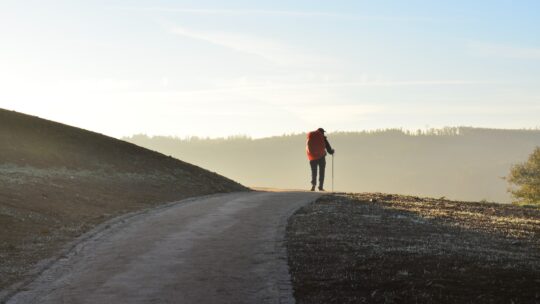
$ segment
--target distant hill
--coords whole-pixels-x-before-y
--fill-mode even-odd
[[[328,138],[335,149],[335,182],[336,190],[354,192],[380,192],[451,198],[459,200],[508,202],[512,200],[507,191],[507,182],[501,178],[508,174],[511,164],[524,161],[536,146],[540,145],[540,130],[510,130],[457,127],[413,133],[399,130],[384,130],[372,132],[345,132],[328,134]],[[136,135],[125,140],[177,157],[225,175],[246,184],[282,188],[309,188],[310,173],[305,153],[305,134],[292,135],[259,139],[236,137],[225,139],[181,139],[169,137]],[[328,158],[326,189],[331,189],[331,159]]]
[[[25,278],[26,271],[42,258],[51,256],[64,244],[97,224],[117,215],[188,197],[222,192],[247,191],[245,187],[227,178],[174,158],[125,142],[99,134],[19,113],[0,109],[0,291],[11,283]]]

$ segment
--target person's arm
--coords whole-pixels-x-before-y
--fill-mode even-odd
[[[329,142],[328,141],[326,136],[324,137],[325,141],[325,145],[326,149],[328,152],[328,153],[332,155],[333,153],[334,155],[335,150],[333,149],[332,148]]]

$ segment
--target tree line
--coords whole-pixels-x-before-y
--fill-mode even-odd
[[[490,129],[466,127],[451,127],[447,128],[411,131],[399,129],[392,129],[357,132],[335,132],[327,135],[336,152],[334,161],[336,191],[361,192],[384,192],[448,198],[463,200],[483,200],[501,202],[509,202],[513,199],[508,191],[507,177],[513,165],[526,161],[529,155],[540,143],[540,129],[525,130]],[[234,179],[248,186],[306,189],[309,185],[310,174],[305,152],[306,133],[301,133],[257,139],[241,136],[214,139],[193,137],[185,138],[158,136],[135,135],[124,139],[131,142],[192,163]],[[332,169],[328,160],[328,173]]]

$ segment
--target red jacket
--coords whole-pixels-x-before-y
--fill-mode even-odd
[[[326,156],[326,141],[323,133],[317,130],[307,133],[307,137],[306,151],[309,161],[319,159]]]

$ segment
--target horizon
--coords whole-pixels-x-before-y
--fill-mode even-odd
[[[306,132],[319,127],[346,132],[361,130],[402,129],[414,131],[455,126],[496,129],[539,129],[540,122],[540,3],[532,0],[515,3],[492,1],[437,3],[426,1],[339,2],[230,1],[225,4],[217,1],[141,1],[70,1],[26,3],[7,1],[0,4],[0,16],[3,20],[0,79],[0,108],[13,110],[120,138],[140,134],[156,136],[225,138],[238,135],[259,138]]]
[[[415,129],[394,128],[355,130],[341,130],[327,131],[326,135],[359,134],[373,134],[397,131],[401,132],[405,135],[410,136],[442,136],[446,135],[439,132],[450,129],[468,129],[490,131],[525,131],[536,132],[540,131],[540,127],[528,128],[492,128],[468,126],[457,126],[453,127],[449,126],[439,128]],[[154,138],[161,137],[175,139],[184,141],[197,140],[225,140],[246,139],[251,140],[268,139],[276,137],[284,137],[305,135],[311,131],[307,130],[305,131],[293,132],[261,137],[255,137],[243,134],[235,134],[219,137],[204,137],[193,135],[189,135],[181,137],[176,135],[156,134],[153,135],[142,133],[133,134],[117,138],[122,140],[131,139],[138,136],[144,136],[150,138]]]

